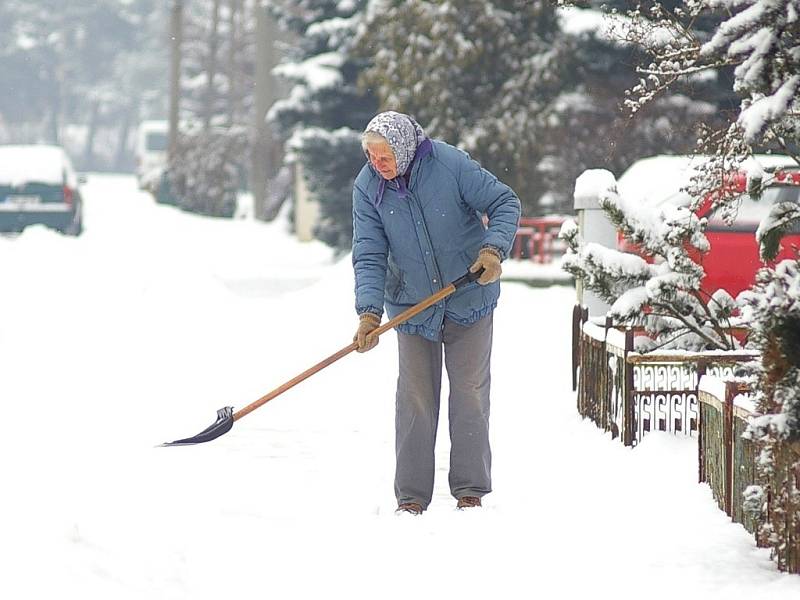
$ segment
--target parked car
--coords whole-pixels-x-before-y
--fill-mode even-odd
[[[166,167],[168,142],[168,122],[164,120],[146,120],[139,124],[136,142],[136,171],[137,181],[140,189],[146,189],[152,192],[158,188],[163,173]]]
[[[706,233],[711,249],[705,254],[696,253],[694,257],[703,267],[706,274],[700,287],[710,294],[719,289],[724,289],[734,297],[752,286],[757,271],[764,266],[759,256],[759,249],[755,233],[762,219],[768,215],[772,205],[777,202],[792,202],[800,204],[800,168],[789,156],[760,155],[753,158],[769,177],[770,181],[761,198],[757,201],[746,194],[746,176],[744,172],[730,173],[730,181],[733,189],[741,194],[734,221],[731,225],[725,224],[719,214],[709,214],[708,200],[698,211],[698,216],[709,218]],[[685,156],[657,156],[636,161],[618,180],[618,190],[622,196],[642,204],[656,205],[667,202],[687,203],[690,198],[682,189],[688,183],[698,159]],[[795,228],[782,239],[782,249],[774,262],[796,256],[795,249],[800,248],[800,228]],[[619,249],[638,253],[636,248],[620,238],[618,244]]]
[[[83,225],[82,210],[83,204],[79,186],[79,179],[68,156],[61,147],[52,145],[0,145],[0,232],[20,232],[29,225],[43,224],[69,235],[78,236],[82,231]]]

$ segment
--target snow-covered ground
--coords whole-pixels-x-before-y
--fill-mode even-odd
[[[446,488],[448,442],[445,421],[440,433],[436,495],[430,510],[420,517],[395,516],[393,492],[393,395],[396,354],[394,334],[387,332],[374,352],[348,356],[243,419],[223,438],[197,447],[161,448],[158,443],[197,433],[213,421],[218,407],[244,406],[350,342],[356,321],[352,307],[352,273],[347,257],[335,263],[325,246],[295,243],[282,225],[203,218],[158,205],[137,190],[132,177],[97,175],[86,186],[85,234],[76,240],[36,227],[15,238],[0,238],[0,390],[3,424],[0,439],[0,596],[11,599],[299,599],[338,596],[352,599],[437,598],[799,598],[800,577],[781,574],[747,533],[718,510],[707,487],[697,484],[695,440],[651,433],[635,451],[623,447],[577,416],[570,384],[570,323],[574,292],[568,287],[535,288],[506,282],[495,322],[492,423],[495,492],[485,498],[484,509],[457,512]]]

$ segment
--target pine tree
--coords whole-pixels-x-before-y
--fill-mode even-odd
[[[796,456],[786,447],[800,441],[800,262],[796,260],[783,260],[773,269],[761,269],[752,293],[746,298],[745,303],[751,314],[753,344],[760,350],[762,358],[760,366],[756,369],[757,385],[755,397],[758,416],[751,419],[743,436],[753,442],[758,452],[756,467],[757,483],[747,489],[746,509],[760,522],[758,536],[762,544],[771,546],[781,568],[786,568],[786,546],[791,547],[792,537],[800,525],[800,486],[795,478],[787,477],[781,485],[774,486],[782,479],[774,475],[782,469],[790,470],[793,465],[779,462],[776,458]]]
[[[359,42],[360,52],[374,61],[364,74],[363,83],[376,91],[382,108],[399,110],[413,115],[432,136],[462,147],[474,155],[482,164],[515,189],[521,198],[526,215],[543,212],[539,202],[545,191],[542,173],[543,161],[547,155],[546,140],[561,89],[571,62],[569,45],[560,33],[554,6],[545,0],[526,1],[518,0],[466,0],[457,4],[440,0],[411,0],[404,2],[373,0]]]
[[[800,0],[688,0],[670,4],[654,2],[645,11],[641,7],[629,12],[628,40],[639,46],[649,58],[637,68],[642,78],[627,94],[626,104],[632,112],[638,111],[652,102],[677,82],[706,73],[714,74],[725,69],[733,69],[732,89],[742,99],[731,119],[721,126],[707,126],[696,144],[698,153],[708,155],[709,159],[689,190],[700,202],[707,194],[722,189],[724,193],[715,195],[715,208],[724,211],[737,204],[740,193],[728,184],[726,177],[756,151],[774,150],[790,156],[800,164]],[[768,226],[761,230],[762,255],[768,259],[777,248],[776,238],[800,219],[800,211],[778,206],[768,218]],[[757,197],[772,181],[760,171],[748,180],[747,193]],[[698,35],[692,24],[704,20],[718,20],[708,37]]]
[[[634,85],[638,75],[628,66],[636,62],[640,52],[603,18],[602,6],[629,5],[621,0],[583,0],[575,2],[473,1],[454,3],[441,0],[414,0],[407,2],[372,0],[361,47],[365,56],[375,57],[363,80],[377,91],[382,107],[410,111],[433,135],[464,147],[521,193],[525,213],[571,212],[573,180],[586,168],[606,168],[618,174],[644,155],[688,152],[697,138],[699,122],[714,123],[720,111],[730,103],[732,93],[721,79],[693,81],[666,94],[633,119],[621,112],[620,90]],[[697,24],[699,32],[709,30],[706,22]]]
[[[621,91],[635,86],[639,77],[631,66],[643,61],[642,51],[628,40],[627,22],[618,15],[631,4],[624,0],[584,0],[573,2],[560,2],[561,25],[573,48],[569,70],[571,78],[560,98],[556,124],[548,137],[554,143],[544,174],[548,187],[562,205],[568,206],[576,177],[587,168],[604,168],[619,175],[640,158],[663,154],[687,154],[692,150],[703,124],[718,126],[724,122],[722,114],[734,104],[735,96],[731,88],[732,72],[723,70],[712,77],[688,77],[666,90],[639,112],[628,114],[622,109]],[[693,23],[698,36],[708,35],[715,25],[710,19]]]
[[[275,103],[268,116],[289,139],[289,160],[301,161],[311,196],[320,203],[321,218],[314,234],[320,239],[340,250],[349,249],[352,237],[352,184],[365,159],[360,144],[360,133],[374,113],[376,104],[371,94],[357,89],[357,79],[364,62],[351,53],[353,36],[362,15],[365,1],[307,0],[278,0],[272,6],[274,13],[283,27],[298,35],[298,43],[294,52],[276,71],[294,84],[288,98]]]

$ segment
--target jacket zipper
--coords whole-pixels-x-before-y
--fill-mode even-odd
[[[420,224],[421,224],[430,253],[431,258],[434,268],[434,274],[437,279],[438,289],[434,290],[435,292],[443,288],[443,284],[440,271],[438,265],[433,249],[427,226],[421,206],[416,196],[409,189],[409,194],[411,195],[419,213]]]

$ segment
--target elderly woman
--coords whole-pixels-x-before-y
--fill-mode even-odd
[[[467,271],[483,271],[479,278],[396,328],[399,347],[399,371],[396,396],[396,458],[395,491],[399,512],[421,514],[431,502],[434,483],[434,451],[439,411],[443,357],[449,380],[449,420],[451,444],[449,486],[459,508],[481,506],[481,497],[491,491],[491,454],[489,441],[490,361],[492,342],[492,316],[500,291],[501,262],[511,248],[520,213],[520,202],[513,191],[460,150],[441,141],[428,139],[420,125],[407,115],[391,111],[378,114],[368,124],[361,140],[368,161],[355,180],[353,195],[354,236],[352,254],[355,276],[355,295],[359,324],[355,337],[360,353],[371,349],[379,342],[373,331],[378,327],[385,307],[390,319],[449,284]],[[482,216],[488,216],[488,229]]]

